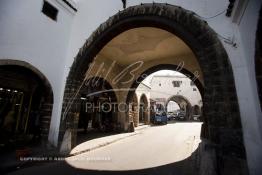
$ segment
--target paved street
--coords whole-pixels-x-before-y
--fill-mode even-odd
[[[138,132],[138,134],[126,138],[89,152],[70,157],[63,161],[56,163],[52,163],[45,165],[21,170],[14,173],[15,174],[55,174],[59,173],[66,174],[166,174],[179,174],[177,175],[186,174],[196,174],[196,166],[197,162],[196,157],[197,148],[200,141],[199,136],[200,135],[201,123],[174,123],[172,124],[149,127]]]

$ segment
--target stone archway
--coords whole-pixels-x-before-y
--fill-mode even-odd
[[[191,120],[192,118],[192,106],[188,99],[187,100],[184,96],[180,95],[176,95],[172,96],[168,99],[167,100],[165,106],[166,110],[167,108],[167,106],[170,101],[174,101],[175,102],[179,105],[180,109],[180,110],[185,112],[185,117],[186,115],[185,119],[187,120]]]
[[[193,108],[193,115],[200,115],[201,114],[201,110],[199,106],[198,105],[194,105]]]
[[[12,130],[12,136],[19,137],[17,136],[23,135],[23,137],[31,137],[33,134],[33,138],[41,137],[41,141],[47,142],[51,118],[53,105],[53,93],[52,88],[49,82],[45,76],[36,68],[29,63],[17,60],[11,60],[0,60],[0,81],[1,87],[0,97],[5,101],[1,101],[1,107],[0,111],[1,121],[1,130],[3,122],[5,123],[5,118],[10,116],[14,117],[15,125]],[[11,107],[9,113],[7,107],[13,104],[16,105]],[[7,102],[10,95],[12,95],[12,99],[9,99],[9,103],[4,102]],[[9,92],[3,92],[7,90]],[[11,115],[11,110],[13,112]]]
[[[79,90],[80,99],[78,112],[75,113],[74,122],[74,126],[68,127],[65,122],[64,125],[65,129],[69,129],[74,128],[73,132],[74,136],[72,142],[75,144],[80,143],[86,140],[89,133],[111,133],[115,132],[119,130],[118,121],[118,113],[117,109],[118,109],[117,97],[115,92],[111,85],[108,81],[101,77],[91,77],[85,81],[85,83]]]
[[[242,135],[242,129],[237,98],[232,70],[226,51],[214,31],[210,28],[206,22],[200,19],[192,12],[179,7],[167,4],[162,4],[155,3],[151,4],[143,4],[136,6],[130,7],[118,13],[110,18],[98,28],[86,42],[79,52],[74,61],[69,73],[66,85],[66,90],[64,96],[64,107],[70,106],[67,102],[72,96],[77,97],[73,100],[74,106],[70,107],[65,118],[73,118],[74,113],[78,111],[78,99],[80,98],[77,93],[78,88],[84,80],[86,71],[94,58],[105,45],[113,38],[123,32],[133,28],[144,27],[156,27],[170,32],[182,39],[193,51],[198,61],[202,71],[204,81],[203,110],[204,124],[202,128],[202,136],[208,139],[217,145],[217,160],[222,164],[220,168],[226,167],[222,163],[227,160],[228,155],[230,155],[230,160],[245,159],[245,150]]]
[[[202,99],[204,95],[204,84],[192,73],[188,70],[178,65],[166,64],[158,64],[158,65],[148,68],[148,69],[140,74],[136,79],[131,86],[131,89],[135,89],[138,87],[139,83],[146,79],[146,77],[157,71],[166,70],[175,71],[179,72],[183,74],[188,78],[192,80],[199,91],[200,93],[201,99]],[[164,110],[167,109],[167,105],[169,100],[171,97],[169,97],[164,101],[160,103],[157,103],[158,109]],[[130,90],[127,96],[127,103],[130,101],[132,93]],[[189,101],[185,97],[181,97],[190,104],[191,108],[192,106]],[[200,116],[200,120],[204,121],[203,117]],[[192,109],[189,110],[192,112]],[[202,100],[201,100],[201,104],[202,104]]]
[[[143,94],[140,96],[139,105],[139,123],[141,123],[148,124],[149,122],[149,103],[147,98],[145,94]]]
[[[129,104],[129,108],[128,123],[133,123],[135,128],[136,126],[137,128],[139,121],[139,113],[138,109],[139,111],[138,104],[139,102],[138,101],[137,94],[133,91],[132,95],[132,99],[130,103],[127,104]]]

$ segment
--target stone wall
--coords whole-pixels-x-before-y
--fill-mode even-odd
[[[245,164],[245,148],[243,142],[241,123],[232,69],[226,52],[215,32],[210,28],[206,22],[200,19],[192,12],[179,7],[166,4],[155,4],[143,4],[139,6],[130,7],[123,11],[121,11],[112,17],[98,28],[80,50],[72,66],[68,79],[68,84],[77,77],[81,78],[88,66],[95,56],[108,41],[118,34],[131,28],[146,26],[153,26],[167,30],[184,40],[193,51],[196,56],[202,71],[204,79],[203,114],[204,122],[202,136],[208,139],[216,145],[216,156],[220,163],[219,167],[223,173],[229,171],[226,160],[228,156],[233,161],[241,158]],[[77,108],[71,108],[70,113],[74,111]],[[67,98],[67,93],[64,94]]]

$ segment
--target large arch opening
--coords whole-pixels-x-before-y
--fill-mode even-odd
[[[167,109],[167,117],[169,121],[173,120],[174,119],[178,119],[178,114],[180,113],[181,109],[178,103],[174,101],[169,101],[167,104],[166,111]]]
[[[179,106],[179,108],[180,108],[178,112],[181,117],[181,120],[188,120],[186,121],[192,120],[192,106],[188,99],[185,97],[181,95],[176,95],[172,96],[167,100],[166,105],[166,109],[168,104],[171,100],[172,101],[176,102]]]
[[[148,107],[149,109],[149,103],[147,98],[145,94],[142,94],[140,98],[139,107],[139,122],[140,124],[144,124],[149,122],[149,112]]]
[[[119,89],[135,89],[145,77],[143,73],[155,69],[160,62],[164,69],[168,69],[168,65],[181,68],[180,72],[187,70],[192,79],[197,76],[194,73],[199,72],[195,82],[198,86],[201,93],[203,102],[202,119],[204,123],[202,127],[202,136],[217,145],[216,150],[216,158],[221,164],[222,171],[229,154],[231,160],[240,159],[245,162],[245,150],[242,137],[242,130],[238,104],[231,65],[225,50],[217,37],[215,32],[208,26],[206,22],[199,19],[193,13],[182,8],[166,4],[152,4],[145,4],[138,6],[128,8],[112,17],[98,28],[80,50],[72,66],[68,77],[66,86],[65,99],[69,99],[73,96],[77,96],[78,90],[86,79],[86,75],[90,73],[90,63],[107,61],[115,66],[111,73],[111,78],[104,74],[106,78],[115,80],[116,86]],[[70,120],[75,112],[79,111],[79,105],[69,106],[66,100],[64,104],[69,111],[65,117]],[[127,127],[127,113],[120,113],[121,126],[124,131]],[[119,100],[125,102],[129,102],[133,94],[128,90],[127,93],[122,93]],[[126,71],[125,67],[134,68],[135,65],[141,65],[139,68]],[[179,64],[181,61],[185,63],[183,67]],[[135,74],[126,74],[126,72],[131,72]],[[173,46],[177,46],[175,50]],[[75,101],[71,99],[71,103]]]
[[[47,141],[48,133],[49,130],[53,103],[53,94],[51,86],[43,74],[31,65],[25,62],[13,60],[2,60],[0,63],[0,109],[1,151],[5,151],[22,150],[29,147],[33,147]],[[28,153],[29,155],[29,151],[27,148]]]
[[[194,116],[193,111],[193,105],[201,106],[201,109],[203,105],[202,101],[204,93],[204,87],[198,77],[186,69],[179,66],[180,65],[164,64],[158,64],[147,69],[138,76],[131,86],[131,90],[128,92],[127,99],[128,104],[132,98],[133,91],[146,81],[146,82],[150,82],[151,86],[150,95],[151,104],[150,111],[150,119],[152,124],[152,118],[155,112],[159,112],[163,111],[168,112],[167,108],[168,102],[173,101],[181,105],[176,113],[173,112],[173,118],[175,118],[174,116],[181,112],[181,117],[185,120],[199,120],[203,121],[204,119],[199,115]],[[173,83],[181,84],[178,86]],[[154,74],[157,75],[154,80]],[[186,95],[188,97],[182,97]],[[183,110],[180,110],[182,106]],[[175,75],[171,74],[175,73]]]
[[[81,96],[81,105],[79,115],[77,135],[77,143],[81,143],[88,140],[95,138],[113,134],[114,133],[119,130],[117,114],[117,98],[113,88],[106,80],[100,77],[92,77],[86,81],[86,85],[82,87],[80,92]]]
[[[167,112],[170,113],[176,113],[176,111],[180,109],[179,104],[174,101],[169,101],[167,105]]]

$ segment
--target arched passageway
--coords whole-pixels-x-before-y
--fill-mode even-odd
[[[168,113],[172,112],[173,113],[180,109],[179,105],[174,101],[169,101],[167,105],[167,111]]]
[[[192,120],[192,106],[188,99],[187,99],[184,97],[180,95],[175,95],[171,97],[166,101],[165,107],[167,110],[167,106],[170,101],[174,101],[175,102],[179,105],[180,111],[178,112],[183,113],[184,113],[185,117],[185,120]]]
[[[79,142],[85,141],[86,137],[85,138],[86,134],[97,132],[108,133],[113,132],[118,130],[117,107],[117,98],[113,89],[107,81],[102,78],[98,77],[94,77],[87,80],[85,86],[82,87],[80,91],[81,96],[80,100],[81,105],[79,114],[78,129],[78,135],[82,136],[81,138],[77,138]]]
[[[136,127],[137,127],[139,123],[139,111],[138,102],[139,104],[138,99],[136,94],[133,90],[132,99],[129,104],[129,110],[128,123],[131,123],[129,130],[133,130],[131,128],[133,124],[135,128]]]
[[[47,138],[50,125],[53,101],[53,93],[50,85],[47,79],[35,68],[29,64],[24,62],[11,60],[0,61],[0,120],[1,150],[11,149],[21,149],[34,143],[38,143],[41,141],[47,141]]]
[[[92,77],[94,78],[88,79],[86,84],[81,90],[81,107],[79,116],[79,120],[78,127],[84,129],[84,132],[87,132],[88,128],[90,128],[102,131],[111,131],[115,130],[117,122],[117,99],[114,90],[108,82],[102,78],[96,77]]]
[[[86,74],[91,62],[97,57],[105,55],[110,58],[110,53],[117,53],[115,52],[110,52],[110,49],[114,46],[113,39],[125,32],[133,31],[149,27],[149,30],[160,29],[169,33],[167,35],[171,34],[179,38],[179,42],[186,51],[190,50],[190,58],[193,63],[187,65],[195,65],[196,67],[188,69],[190,73],[194,75],[194,69],[200,69],[200,77],[196,79],[195,85],[199,81],[201,85],[199,89],[201,93],[203,101],[203,117],[202,136],[206,138],[217,145],[217,161],[221,162],[220,167],[222,172],[227,171],[223,167],[227,166],[227,158],[229,154],[232,161],[241,159],[245,165],[245,150],[242,135],[242,130],[238,104],[232,70],[226,51],[214,31],[210,28],[206,22],[201,20],[192,12],[179,7],[166,4],[160,4],[154,3],[152,4],[145,4],[128,8],[116,14],[99,27],[87,41],[81,49],[73,63],[67,80],[64,105],[68,110],[65,117],[68,118],[68,123],[72,123],[73,114],[79,111],[79,103],[76,101],[81,98],[78,93],[78,89],[85,80]],[[150,51],[142,57],[133,53],[133,60],[142,59],[141,62],[149,63],[150,59],[152,59],[159,64],[161,58],[150,52],[151,44],[145,45],[149,48],[142,47],[139,49],[146,49]],[[142,75],[154,62],[150,62],[151,64],[145,64],[140,72],[135,74],[135,80],[131,81],[131,86],[120,84],[124,88],[136,88],[140,82],[138,80],[146,78]],[[128,50],[132,53],[138,51],[132,47],[132,43],[127,42],[131,39],[122,40],[125,44],[114,43],[122,49]],[[123,64],[118,66],[130,65],[129,59],[124,59],[123,54],[118,61]],[[179,61],[173,57],[167,60],[174,65],[179,67]],[[73,96],[77,98],[73,100],[75,106],[69,106],[66,100]],[[127,103],[130,99],[131,95],[127,94]],[[110,47],[105,47],[110,41],[112,41]],[[149,38],[146,43],[152,43]],[[168,46],[177,46],[173,43]],[[188,60],[184,56],[182,60]],[[105,50],[109,48],[109,53]],[[169,47],[165,47],[165,52],[168,48]],[[136,40],[133,44],[137,44]],[[178,71],[185,70],[183,68]],[[136,36],[131,38],[136,39]],[[144,50],[140,51],[145,53]],[[104,52],[100,52],[104,49]]]
[[[148,100],[145,94],[142,94],[140,98],[139,105],[139,123],[144,124],[148,123],[149,121],[149,105]]]
[[[194,105],[192,109],[192,119],[198,121],[200,121],[202,119],[201,116],[202,112],[201,111],[201,107],[197,105]]]
[[[193,115],[200,115],[201,114],[201,110],[199,106],[198,105],[194,105],[193,108]]]
[[[178,65],[166,64],[158,64],[158,65],[150,67],[140,74],[131,86],[131,89],[134,89],[138,87],[140,82],[142,82],[150,75],[154,73],[162,70],[174,72],[178,72],[178,71],[186,77],[183,77],[189,80],[186,83],[190,82],[190,85],[187,85],[189,88],[198,90],[199,96],[189,95],[190,98],[195,98],[193,101],[198,104],[202,105],[202,100],[204,93],[204,87],[202,82],[198,79],[200,77],[198,77],[186,69]],[[167,111],[167,106],[170,101],[173,101],[179,104],[180,104],[180,109],[185,112],[186,118],[188,120],[192,120],[193,118],[192,119],[193,106],[190,101],[191,99],[187,98],[181,94],[180,90],[179,93],[174,93],[178,91],[172,91],[171,95],[169,90],[162,89],[164,90],[156,92],[164,97],[164,96],[167,98],[161,98],[154,102],[154,111]],[[127,96],[127,102],[129,101],[132,93],[132,91],[130,91]],[[184,95],[188,95],[187,89]],[[194,86],[192,86],[192,81],[194,84]],[[152,93],[151,96],[152,98]],[[172,95],[175,94],[177,95]]]

